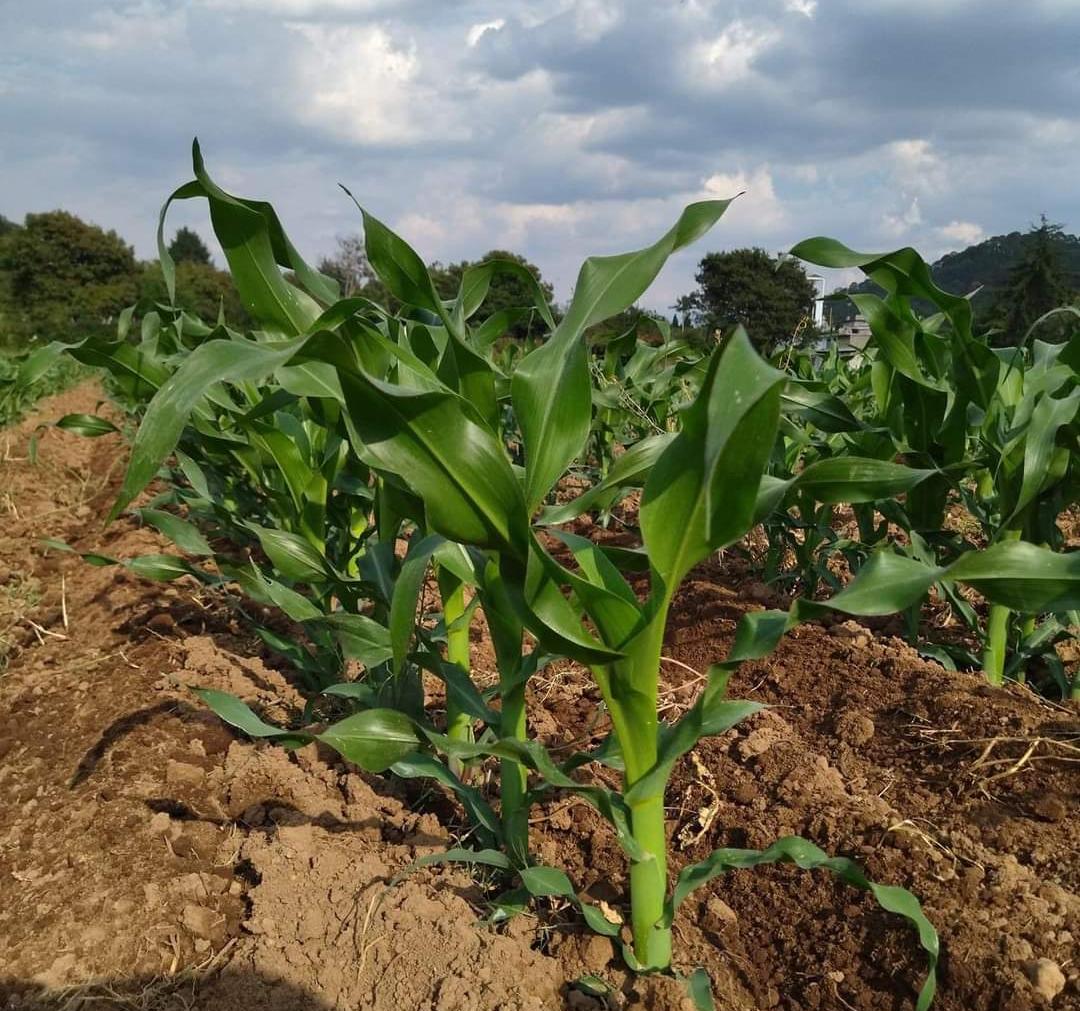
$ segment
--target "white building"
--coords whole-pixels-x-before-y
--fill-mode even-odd
[[[816,274],[809,274],[808,279],[813,286],[815,293],[812,312],[812,317],[813,323],[819,330],[824,328],[824,314],[825,280],[823,276]]]

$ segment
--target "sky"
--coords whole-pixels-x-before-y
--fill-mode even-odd
[[[668,228],[688,201],[743,193],[706,238],[673,258],[641,304],[663,311],[694,286],[694,268],[703,252],[756,244],[775,253],[810,235],[826,234],[867,252],[913,245],[931,259],[991,235],[1026,228],[1042,213],[1080,232],[1080,3],[1075,0],[623,0],[32,0],[0,0],[0,213],[19,221],[25,213],[62,207],[123,235],[142,257],[152,257],[158,209],[170,190],[190,178],[190,140],[198,135],[210,173],[227,190],[274,203],[294,243],[310,261],[333,251],[336,237],[360,231],[359,214],[337,186],[339,181],[429,260],[455,261],[503,247],[529,256],[566,300],[583,257],[647,246]],[[217,252],[204,206],[189,201],[170,213],[170,226],[194,226]]]

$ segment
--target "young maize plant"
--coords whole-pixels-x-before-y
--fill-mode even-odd
[[[975,546],[972,539],[945,527],[949,506],[962,506],[978,527],[980,544],[1016,540],[1060,549],[1063,540],[1055,522],[1063,509],[1078,500],[1080,478],[1080,313],[1069,306],[1048,315],[1077,323],[1071,340],[1053,345],[1034,339],[1042,320],[1014,348],[990,349],[986,337],[973,334],[970,302],[937,288],[926,263],[910,248],[883,255],[858,254],[829,239],[811,239],[795,247],[792,254],[825,266],[858,266],[883,289],[886,295],[858,294],[851,296],[870,324],[874,340],[869,376],[873,397],[848,403],[866,411],[845,437],[850,445],[887,435],[880,452],[937,472],[907,495],[905,504],[883,501],[877,505],[886,518],[907,530],[911,555],[936,564],[954,561]],[[1073,607],[1047,613],[991,603],[983,629],[970,603],[943,585],[941,590],[960,617],[981,634],[984,644],[982,665],[989,682],[1001,685],[1006,675],[1025,680],[1025,668],[1035,660],[1045,667],[1063,693],[1077,692],[1077,685],[1069,685],[1053,646],[1080,624]],[[921,319],[911,307],[913,298],[933,306],[937,315]],[[953,650],[954,657],[971,666],[979,666],[975,657]],[[948,661],[943,649],[934,654]]]
[[[926,1009],[933,996],[937,938],[914,897],[904,889],[871,884],[849,860],[829,857],[804,839],[786,838],[763,851],[722,850],[680,872],[670,890],[664,820],[664,791],[676,763],[703,736],[722,733],[761,707],[726,698],[726,681],[739,662],[767,654],[791,625],[831,610],[854,615],[888,614],[916,605],[932,586],[970,585],[995,605],[1050,614],[1080,605],[1080,558],[1009,539],[942,564],[886,551],[874,552],[851,584],[826,603],[799,600],[788,612],[754,612],[741,623],[727,661],[714,667],[698,700],[676,724],[664,724],[658,714],[660,655],[668,614],[679,585],[697,563],[738,539],[794,490],[837,502],[871,501],[941,482],[941,469],[852,456],[823,459],[764,481],[786,402],[799,397],[738,331],[710,356],[676,431],[656,432],[625,448],[600,482],[570,503],[550,505],[554,490],[586,453],[593,427],[594,391],[584,331],[635,303],[672,253],[703,235],[726,210],[726,200],[692,204],[657,243],[635,252],[586,260],[566,313],[557,324],[537,287],[534,308],[551,332],[548,340],[521,356],[508,376],[483,327],[469,327],[495,271],[524,268],[495,260],[467,270],[454,300],[440,299],[420,258],[401,238],[363,211],[367,258],[401,309],[396,317],[362,299],[339,300],[300,258],[268,204],[231,197],[211,182],[195,147],[195,178],[173,197],[204,197],[247,309],[272,333],[204,340],[164,382],[145,411],[115,513],[129,504],[155,475],[215,389],[282,381],[283,370],[300,369],[323,380],[302,394],[372,475],[381,544],[410,529],[409,550],[383,588],[389,680],[396,683],[420,665],[446,680],[451,734],[436,728],[419,707],[415,684],[400,702],[360,681],[329,686],[327,694],[353,700],[357,710],[343,719],[286,729],[268,725],[236,699],[211,691],[200,694],[219,715],[248,734],[290,744],[319,739],[365,769],[434,778],[455,792],[476,824],[477,850],[452,851],[439,858],[485,862],[517,876],[521,889],[502,900],[506,910],[530,896],[561,896],[576,904],[591,927],[613,938],[620,928],[578,897],[563,871],[533,863],[528,841],[528,807],[553,788],[587,799],[610,823],[629,861],[631,942],[626,960],[640,970],[667,971],[672,963],[672,920],[686,895],[724,870],[778,860],[830,869],[915,925],[931,965],[916,1006]],[[551,654],[574,658],[592,671],[612,720],[612,733],[597,749],[557,762],[539,742],[527,738],[526,681]],[[604,507],[639,486],[641,546],[613,549],[557,527],[582,513]],[[463,586],[473,586],[494,641],[500,682],[493,695],[479,692],[468,676]],[[444,588],[444,630],[451,646],[444,660],[415,612],[420,586],[432,563]],[[464,783],[438,756],[463,764],[489,756],[500,759],[500,817],[480,790]],[[622,770],[621,790],[582,781],[593,761]],[[622,571],[647,575],[648,592],[635,592]]]

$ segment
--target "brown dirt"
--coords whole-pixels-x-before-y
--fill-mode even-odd
[[[124,448],[116,436],[90,441],[52,429],[41,436],[36,463],[22,458],[36,422],[93,408],[99,395],[87,387],[59,395],[0,442],[0,657],[0,1008],[108,1006],[273,1011],[300,1009],[599,1009],[600,1003],[568,988],[584,972],[600,974],[619,990],[609,1006],[683,1011],[688,1005],[670,979],[633,979],[620,969],[609,941],[587,935],[569,910],[551,907],[495,930],[478,924],[489,889],[460,870],[427,870],[390,883],[416,857],[446,847],[461,831],[453,805],[411,785],[361,774],[311,747],[292,754],[237,738],[200,707],[187,688],[197,685],[231,690],[271,717],[286,717],[302,703],[285,670],[239,624],[228,598],[182,581],[165,587],[40,548],[39,538],[54,537],[122,557],[163,549],[156,535],[124,519],[104,531],[100,522],[119,480]],[[679,767],[668,797],[674,869],[720,846],[764,846],[785,833],[803,834],[827,850],[857,858],[875,880],[910,886],[942,933],[944,953],[938,1007],[950,1011],[1080,1008],[1080,882],[1077,759],[1080,714],[1018,689],[992,692],[972,676],[948,674],[882,632],[842,624],[798,629],[772,658],[739,671],[731,693],[771,704],[768,712],[702,747]],[[824,873],[774,868],[726,874],[686,903],[676,922],[678,965],[710,969],[721,1009],[909,1009],[923,962],[909,930]],[[708,664],[723,657],[738,615],[769,597],[730,565],[709,564],[684,587],[669,634],[664,700],[671,718],[689,704]],[[557,797],[536,812],[535,847],[542,859],[562,866],[589,896],[621,909],[625,870],[612,836],[589,809]],[[597,694],[582,671],[566,663],[537,677],[532,732],[551,746],[594,740]],[[1049,1002],[1032,981],[1053,990],[1054,970],[1060,969],[1065,987]],[[478,667],[486,666],[488,646],[477,634]]]

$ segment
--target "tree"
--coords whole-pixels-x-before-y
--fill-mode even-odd
[[[176,304],[209,324],[215,323],[221,311],[227,323],[239,328],[250,327],[251,322],[229,273],[206,263],[181,260],[176,263]],[[168,302],[168,297],[159,262],[155,260],[142,263],[138,291],[138,300],[143,303]]]
[[[201,238],[196,232],[186,227],[181,227],[176,233],[172,241],[168,247],[168,251],[175,263],[191,263],[208,265],[212,263],[212,259],[210,251]]]
[[[700,262],[695,278],[699,286],[698,290],[677,303],[678,309],[685,314],[688,310],[701,321],[707,332],[717,329],[725,330],[737,323],[742,324],[755,344],[764,346],[793,335],[805,316],[812,314],[815,291],[802,266],[793,260],[776,260],[761,248],[745,248],[727,252],[706,254]]]
[[[8,231],[0,242],[0,271],[4,271],[8,304],[4,313],[4,326],[14,343],[60,339],[71,340],[112,328],[121,309],[135,301],[138,272],[133,250],[113,230],[108,232],[65,211],[28,214],[23,227]]]
[[[1042,315],[1069,302],[1074,295],[1070,289],[1068,276],[1062,263],[1060,252],[1063,236],[1063,226],[1049,222],[1043,214],[1039,224],[1031,228],[1025,237],[1025,250],[1020,260],[1010,271],[1008,281],[998,300],[992,317],[994,326],[1000,331],[995,337],[995,344],[1014,345],[1020,342],[1032,324]],[[1063,326],[1050,324],[1042,329],[1038,335],[1044,339],[1063,336]]]
[[[464,272],[468,267],[493,259],[510,260],[526,268],[536,279],[546,301],[550,304],[554,293],[552,285],[543,279],[540,269],[521,255],[504,250],[492,250],[476,261],[462,261],[444,266],[437,262],[430,265],[429,270],[437,290],[441,297],[448,299],[456,296]],[[525,280],[512,274],[500,272],[493,275],[484,303],[472,319],[477,323],[482,323],[496,313],[505,309],[526,308],[533,306],[536,301],[532,289]],[[530,319],[526,317],[507,328],[506,335],[522,340],[529,333]]]
[[[320,272],[336,280],[340,287],[341,296],[345,298],[362,295],[382,304],[386,304],[386,292],[366,257],[364,239],[359,235],[350,235],[337,238],[337,249],[334,255],[321,259],[317,266]]]

